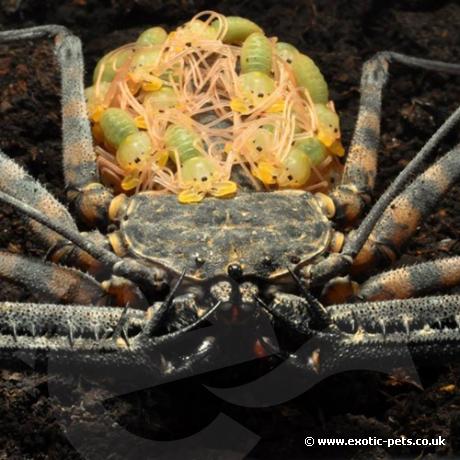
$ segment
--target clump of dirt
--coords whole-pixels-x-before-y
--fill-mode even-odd
[[[417,369],[422,389],[410,380],[364,371],[355,371],[331,377],[296,399],[271,408],[242,408],[223,402],[203,387],[199,378],[116,398],[89,377],[74,378],[47,374],[43,368],[19,362],[3,367],[0,382],[0,458],[140,458],[140,452],[116,443],[109,433],[117,424],[136,435],[153,439],[168,440],[198,432],[222,412],[256,434],[248,458],[345,458],[460,455],[460,367],[444,365]],[[3,30],[53,23],[64,24],[83,40],[88,80],[97,59],[106,52],[133,39],[148,26],[159,24],[171,30],[199,11],[211,8],[225,14],[245,16],[260,24],[268,33],[293,44],[316,60],[330,84],[332,98],[341,116],[344,145],[349,144],[358,107],[360,71],[363,62],[375,52],[387,49],[428,58],[460,62],[460,7],[456,1],[425,1],[401,0],[390,3],[378,0],[323,0],[299,2],[205,0],[148,2],[143,0],[44,0],[0,1],[0,21]],[[59,82],[51,43],[43,42],[0,45],[0,147],[37,178],[61,201],[65,201],[61,164]],[[380,171],[375,196],[379,195],[456,106],[460,98],[460,78],[393,66],[390,81],[385,92]],[[460,253],[460,190],[458,186],[439,202],[439,207],[422,225],[403,253],[400,264]],[[447,439],[447,446],[417,447],[304,447],[304,437],[399,437],[430,438],[438,435]],[[43,257],[47,249],[40,247],[17,214],[5,206],[0,206],[0,247],[14,252]],[[0,300],[23,301],[33,299],[33,295],[3,281],[0,285]],[[224,452],[214,446],[206,453],[189,453],[189,458],[238,458],[234,451]],[[439,149],[440,154],[460,139],[453,133]]]

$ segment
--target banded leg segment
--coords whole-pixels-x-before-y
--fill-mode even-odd
[[[355,130],[346,163],[341,183],[332,194],[337,211],[337,218],[351,224],[362,212],[366,204],[370,202],[370,194],[374,188],[377,171],[377,153],[379,145],[382,98],[382,91],[388,79],[388,69],[390,63],[395,62],[411,67],[460,75],[460,65],[411,57],[391,52],[382,52],[377,54],[364,64],[362,73],[360,106]]]
[[[382,97],[382,90],[388,78],[388,62],[377,54],[363,65],[360,89],[360,107],[353,137],[346,161],[341,183],[331,194],[336,208],[336,218],[348,223],[352,222],[360,215],[364,208],[371,200],[370,194],[374,188],[377,169],[377,151],[379,146]]]
[[[458,107],[432,136],[423,147],[400,173],[388,188],[376,202],[360,224],[357,230],[349,235],[340,253],[332,253],[326,258],[310,268],[306,267],[300,269],[300,275],[305,285],[323,285],[336,276],[348,274],[355,258],[364,246],[381,217],[391,206],[393,200],[406,190],[413,177],[417,176],[424,169],[424,164],[439,143],[460,121],[460,107]]]
[[[64,27],[51,25],[4,32],[0,32],[0,42],[7,42],[50,37],[54,38],[55,48],[61,74],[62,111],[63,135],[63,155],[64,175],[70,201],[74,202],[80,217],[86,222],[92,225],[103,224],[107,222],[108,207],[113,197],[111,193],[100,183],[93,149],[91,132],[87,114],[83,85],[84,67],[80,40]]]
[[[20,200],[40,212],[51,220],[59,222],[64,227],[74,232],[78,231],[76,224],[67,209],[59,202],[38,182],[28,174],[15,162],[6,155],[0,151],[0,190]],[[97,271],[101,268],[101,264],[87,253],[76,247],[67,245],[67,240],[55,232],[33,219],[28,219],[31,228],[47,248],[51,248],[49,257],[56,262],[67,257],[71,251],[68,261],[81,268]]]
[[[54,220],[61,222],[64,226],[73,230],[77,230],[77,227],[72,217],[66,208],[53,197],[47,190],[28,174],[17,164],[0,150],[0,190],[5,192],[28,204]],[[60,237],[42,225],[30,219],[29,221],[32,228],[46,246],[50,247],[55,245],[60,241]]]
[[[70,34],[56,36],[56,48],[61,70],[62,113],[63,133],[63,157],[64,173],[69,200],[74,203],[79,216],[87,223],[91,225],[106,225],[108,221],[108,209],[113,197],[112,193],[100,183],[96,164],[91,132],[84,95],[84,67],[81,43],[77,37]]]
[[[4,251],[0,251],[0,278],[24,286],[43,300],[68,304],[93,305],[106,305],[109,300],[107,294],[99,283],[91,277],[83,273],[73,269],[58,266],[50,263],[46,263],[34,258],[21,256]]]
[[[400,248],[414,233],[424,218],[428,216],[436,206],[440,199],[460,178],[460,145],[458,145],[445,155],[416,179],[397,197],[391,203],[377,223],[363,247],[353,262],[352,271],[356,273],[365,271],[380,261],[394,261],[397,257]]]
[[[418,297],[434,291],[455,286],[460,284],[460,256],[456,256],[423,263],[416,264],[385,272],[377,275],[369,279],[360,286],[357,296],[360,300],[371,301],[393,299],[400,299],[414,297]]]

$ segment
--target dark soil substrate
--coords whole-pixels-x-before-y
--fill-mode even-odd
[[[95,401],[106,396],[106,390],[83,378],[74,379],[33,370],[24,363],[6,366],[0,373],[0,458],[142,458],[132,446],[110,446],[106,428],[117,422],[135,435],[153,439],[169,440],[197,432],[222,412],[236,420],[261,438],[247,458],[377,458],[451,455],[460,457],[460,367],[440,362],[438,366],[419,368],[420,387],[402,379],[365,371],[355,371],[331,377],[303,395],[283,405],[260,409],[245,409],[222,402],[196,381],[183,382],[159,389],[139,392],[126,397],[106,399],[103,412]],[[262,26],[268,33],[294,44],[316,60],[330,84],[333,99],[341,116],[345,146],[349,143],[357,110],[360,71],[363,61],[379,50],[388,49],[423,57],[460,62],[460,5],[455,1],[413,0],[388,2],[379,0],[340,1],[310,0],[288,2],[258,1],[221,1],[72,0],[0,0],[0,21],[4,29],[55,23],[66,25],[82,38],[87,68],[92,69],[98,57],[117,46],[130,41],[149,25],[160,24],[171,29],[201,10],[210,8],[228,14],[247,16]],[[59,88],[57,70],[49,42],[0,45],[0,147],[41,181],[55,196],[64,201],[61,165]],[[391,79],[385,94],[381,162],[376,197],[381,192],[460,101],[460,79],[395,66],[391,70]],[[460,189],[456,186],[439,204],[438,210],[425,221],[402,255],[402,262],[407,263],[460,253]],[[402,447],[308,448],[304,446],[304,437],[328,436],[432,438],[440,435],[447,440],[447,447]],[[4,206],[0,207],[0,247],[14,252],[42,256],[44,252],[16,214]],[[0,300],[31,300],[34,295],[3,282],[0,286]],[[206,458],[239,458],[235,453],[210,450]],[[454,134],[440,151],[459,141]],[[186,458],[205,458],[204,454],[189,453]],[[65,400],[56,397],[56,387]],[[153,449],[147,458],[157,458]]]

